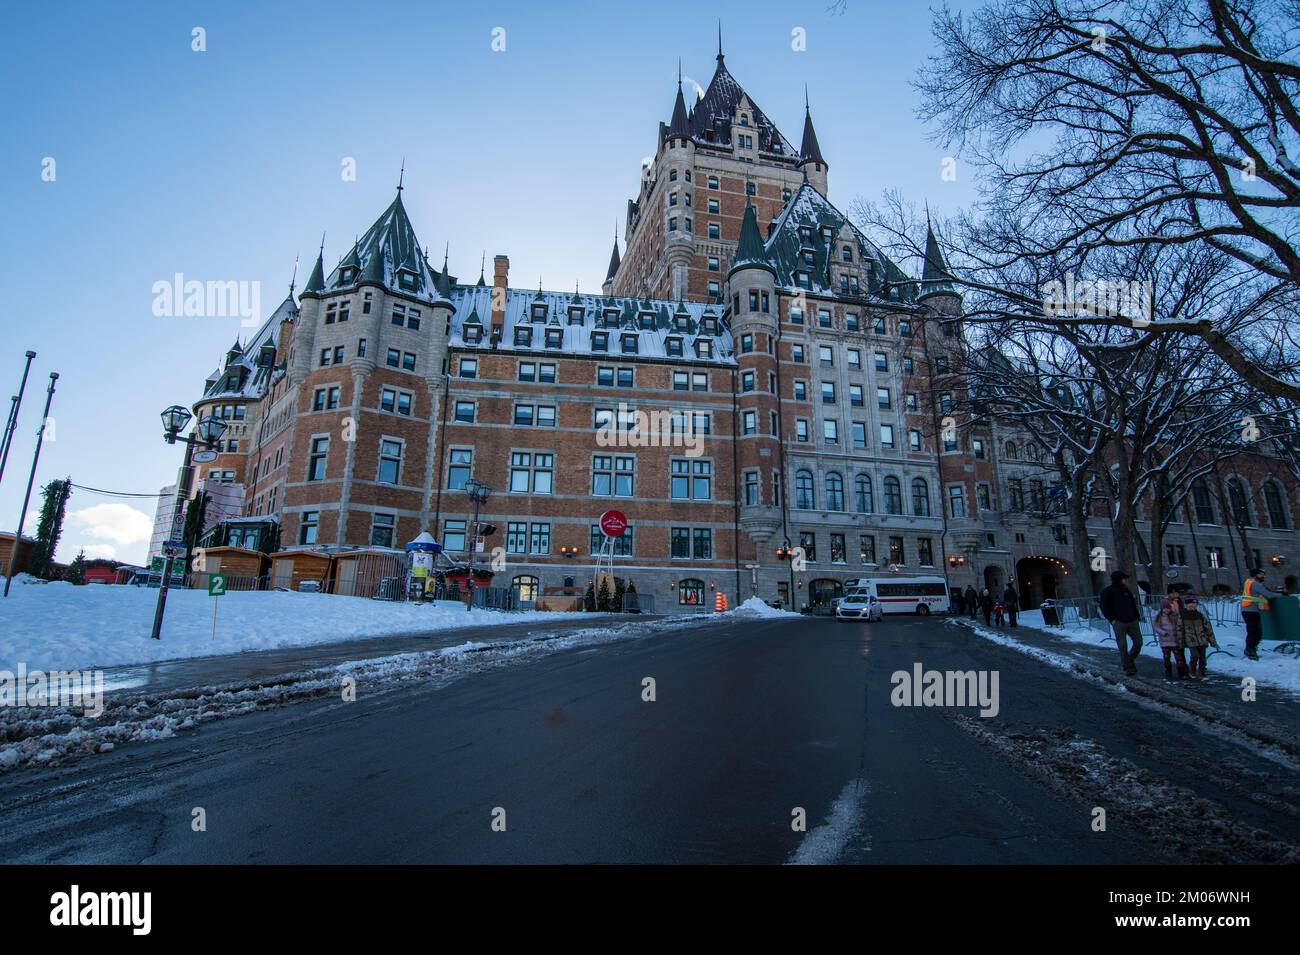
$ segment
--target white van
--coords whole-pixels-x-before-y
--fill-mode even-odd
[[[847,582],[846,593],[874,596],[880,601],[885,614],[914,613],[920,615],[949,612],[950,608],[948,588],[943,578],[936,576],[924,576],[908,577],[891,576],[886,578],[861,578]]]

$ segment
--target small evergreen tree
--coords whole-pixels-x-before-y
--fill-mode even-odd
[[[76,558],[68,565],[63,575],[63,579],[68,582],[77,585],[84,585],[87,560],[83,550],[78,553]]]
[[[607,578],[601,577],[600,584],[596,596],[596,610],[599,612],[609,612],[610,609],[611,599]]]
[[[622,613],[624,604],[625,582],[622,578],[614,578],[614,591],[611,597],[610,604],[611,612]]]
[[[633,611],[639,611],[639,606],[636,588],[634,582],[628,581],[624,597],[624,604],[626,608],[630,608]]]
[[[597,600],[593,583],[589,582],[583,600],[583,609],[587,612],[593,612],[596,610]]]
[[[70,478],[62,480],[55,480],[44,486],[43,491],[44,500],[38,521],[36,536],[28,561],[28,572],[38,578],[51,579],[53,572],[53,559],[61,535],[67,502],[71,492]]]

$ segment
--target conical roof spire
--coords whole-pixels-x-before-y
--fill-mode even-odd
[[[920,300],[927,296],[941,294],[958,295],[932,226],[927,211],[927,238],[921,288]]]
[[[319,253],[304,290],[303,295],[315,295],[321,292],[324,288],[323,254],[324,238],[323,234]]]
[[[616,225],[612,251],[606,277],[607,282],[613,280],[621,264],[621,260],[617,235],[617,225]]]
[[[807,88],[805,86],[805,120],[800,155],[803,162],[814,162],[827,165],[822,155],[811,117]]]
[[[741,268],[758,266],[774,272],[767,258],[765,248],[757,223],[756,210],[752,203],[747,203],[741,228],[740,236],[731,270],[733,272]]]
[[[486,286],[485,279],[485,250],[482,254],[480,276],[476,286],[481,288]]]
[[[688,117],[683,94],[680,61],[679,65],[677,89],[672,116],[668,131],[668,137],[685,137],[689,136]]]
[[[716,58],[719,65],[722,65],[724,61],[724,56],[722,42],[722,35],[720,17],[717,24],[718,40],[718,50]]]

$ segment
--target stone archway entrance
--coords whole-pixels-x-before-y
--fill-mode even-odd
[[[990,565],[985,568],[983,573],[984,585],[996,599],[1004,592],[1005,584],[1003,573],[1003,568],[997,565]]]
[[[1070,570],[1070,566],[1058,558],[1034,555],[1021,558],[1016,565],[1017,589],[1020,599],[1020,607],[1025,610],[1037,608],[1045,599],[1059,599],[1066,594],[1067,585],[1065,579]]]

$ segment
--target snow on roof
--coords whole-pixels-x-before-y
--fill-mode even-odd
[[[228,352],[225,367],[216,369],[207,377],[203,400],[224,398],[258,400],[266,394],[271,383],[277,380],[283,372],[282,368],[262,360],[261,353],[264,347],[275,348],[278,330],[282,321],[295,319],[298,314],[298,307],[291,292],[244,344],[237,344]]]
[[[721,305],[534,290],[506,289],[504,326],[495,350],[534,355],[583,355],[617,360],[662,359],[677,362],[706,362],[716,364],[734,364],[732,336],[723,319]],[[457,287],[450,296],[455,308],[451,323],[450,346],[454,348],[491,350],[492,287]],[[594,332],[607,333],[607,351],[592,348]],[[465,325],[478,323],[484,329],[477,338],[465,338]],[[636,336],[636,352],[623,352],[623,335]],[[672,338],[681,342],[681,355],[668,353],[667,342]],[[559,332],[560,345],[547,347],[547,331]],[[516,329],[530,329],[527,344],[517,341]],[[575,321],[572,310],[581,310],[581,322]],[[703,354],[696,346],[707,342],[709,346]],[[545,310],[541,319],[534,314]]]

